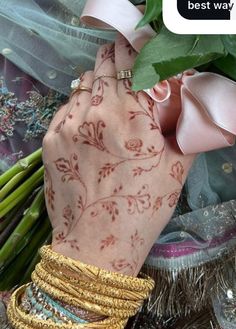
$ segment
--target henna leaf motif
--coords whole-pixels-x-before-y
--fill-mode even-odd
[[[101,104],[103,100],[103,96],[101,95],[96,95],[92,97],[91,101],[91,105],[93,106],[97,106]]]
[[[50,174],[46,167],[45,169],[45,179],[46,187],[45,192],[47,199],[48,204],[53,211],[54,209],[55,193],[54,189],[53,188],[52,179]]]
[[[84,139],[83,144],[87,144],[88,145],[93,146],[102,151],[106,151],[106,148],[103,141],[103,130],[106,126],[104,122],[105,121],[99,120],[96,124],[92,122],[84,122],[83,125],[79,126],[79,135],[75,135],[73,138],[74,141],[78,140],[79,137],[82,137]]]
[[[105,48],[103,53],[101,54],[102,64],[107,60],[109,59],[113,62],[111,63],[115,63],[115,47],[113,44],[111,47],[107,47]]]
[[[74,216],[71,208],[70,205],[67,205],[63,210],[64,225],[67,227],[69,227],[69,226],[72,222],[74,220]]]
[[[111,216],[112,222],[114,222],[116,218],[119,214],[119,212],[117,202],[108,200],[109,201],[105,201],[101,202],[101,204],[102,208],[106,210],[109,214]]]
[[[142,195],[137,195],[133,196],[131,195],[127,196],[128,208],[128,213],[130,214],[139,213],[139,214],[150,208],[151,204],[150,199],[150,195],[148,194],[144,194]]]
[[[122,259],[113,260],[111,263],[112,267],[115,271],[120,272],[120,271],[124,272],[124,270],[128,270],[127,271],[131,270],[133,273],[133,268],[132,264],[131,264],[125,259],[124,259],[120,258]]]
[[[169,207],[173,207],[177,205],[180,194],[179,190],[177,193],[177,191],[172,193],[171,193],[168,198],[169,204],[168,202]]]
[[[120,164],[118,163],[113,163],[115,164],[110,163],[106,163],[100,170],[98,174],[99,175],[98,182],[99,184],[101,181],[101,180],[107,177],[113,172],[114,172],[115,168]]]
[[[182,182],[183,178],[184,170],[182,163],[179,161],[178,161],[174,164],[173,164],[171,169],[170,176],[171,176],[176,180],[182,185],[183,184]]]
[[[141,239],[138,232],[137,229],[133,235],[131,235],[131,245],[133,248],[137,248],[137,246],[142,246],[144,244],[144,240],[142,237]]]
[[[66,239],[62,242],[67,243],[68,243],[72,249],[76,249],[78,252],[80,249],[78,243],[79,242],[75,239],[69,240],[67,240]]]
[[[161,207],[163,203],[163,197],[158,196],[155,201],[153,207],[153,213],[158,211]]]
[[[68,160],[64,158],[60,158],[55,161],[55,164],[58,171],[64,173],[61,178],[62,182],[68,182],[74,180],[79,180],[84,187],[84,184],[82,180],[81,179],[79,168],[78,160],[78,156],[76,154],[72,154],[70,158],[70,160]]]
[[[115,236],[111,234],[111,235],[108,236],[108,237],[101,241],[101,242],[100,250],[104,250],[102,249],[106,248],[110,246],[113,246],[117,241],[118,240]]]

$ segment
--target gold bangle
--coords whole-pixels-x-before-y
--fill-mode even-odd
[[[104,270],[94,266],[85,264],[79,261],[74,260],[65,256],[58,254],[52,250],[50,246],[43,246],[40,250],[41,258],[53,263],[70,270],[75,273],[82,274],[93,280],[98,280],[103,283],[112,285],[119,288],[132,290],[140,292],[147,291],[150,293],[154,286],[154,280],[146,275],[142,274],[143,278],[137,278],[117,273]]]
[[[20,309],[18,300],[20,296],[25,288],[25,286],[22,286],[14,292],[9,303],[8,309],[8,313],[9,321],[13,324],[14,328],[24,329],[32,328],[39,329],[77,329],[79,328],[94,329],[98,328],[103,329],[107,328],[116,329],[123,329],[125,324],[126,324],[127,320],[116,319],[112,318],[95,323],[81,324],[57,324],[50,320],[40,320],[36,318],[32,315],[26,314]],[[22,326],[25,325],[25,327]]]
[[[85,279],[81,276],[76,277],[78,278],[73,278],[66,273],[61,271],[61,267],[60,269],[54,266],[53,268],[50,263],[46,263],[43,259],[40,263],[41,267],[43,268],[52,275],[59,278],[63,278],[64,281],[71,284],[75,285],[79,285],[80,287],[88,290],[95,293],[98,292],[103,295],[108,295],[108,296],[116,298],[132,300],[133,301],[142,300],[146,299],[149,295],[149,292],[139,292],[131,291],[110,286],[106,285],[102,285],[102,284],[93,280],[88,279],[88,278]]]
[[[9,308],[9,320],[13,324],[15,329],[61,329],[96,328],[123,329],[129,317],[135,315],[143,301],[154,287],[154,281],[146,275],[142,274],[142,278],[136,278],[117,273],[110,272],[72,259],[56,253],[48,246],[43,246],[40,251],[42,258],[41,262],[37,265],[35,270],[32,275],[32,279],[38,288],[53,298],[64,303],[71,307],[80,308],[98,315],[106,316],[106,318],[96,320],[96,322],[81,324],[71,322],[59,324],[50,319],[46,320],[42,320],[31,314],[26,314],[20,306],[20,297],[25,287],[19,288],[13,295],[10,301]]]
[[[126,309],[136,313],[141,306],[143,301],[132,301],[119,299],[108,296],[100,295],[81,288],[80,287],[63,282],[60,278],[53,276],[45,270],[39,263],[35,269],[36,274],[44,281],[53,286],[55,286],[66,293],[69,293],[70,295],[87,301],[99,305],[107,307],[112,307],[117,309],[121,309],[125,310]]]
[[[136,314],[137,310],[126,310],[113,308],[100,305],[96,304],[94,304],[83,299],[80,299],[69,294],[46,282],[39,277],[36,273],[37,272],[33,272],[32,275],[32,281],[42,290],[53,297],[74,306],[81,307],[89,311],[91,311],[105,316],[123,319],[128,318]]]

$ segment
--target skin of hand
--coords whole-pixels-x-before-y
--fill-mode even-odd
[[[195,155],[183,156],[177,145],[174,133],[163,136],[157,111],[153,100],[143,91],[135,93],[131,89],[131,81],[127,79],[117,81],[115,77],[120,70],[131,69],[137,54],[123,37],[119,35],[114,45],[103,45],[98,52],[94,72],[90,71],[83,75],[81,85],[92,89],[92,92],[82,91],[74,94],[66,105],[62,106],[56,114],[43,141],[43,159],[45,167],[45,194],[47,207],[53,230],[53,239],[52,246],[55,251],[74,259],[112,271],[135,276],[137,275],[154,242],[170,219],[178,200],[181,190]],[[180,96],[175,93],[172,100],[164,106],[165,111],[180,107]]]

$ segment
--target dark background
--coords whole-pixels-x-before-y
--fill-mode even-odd
[[[187,19],[194,20],[214,19],[221,20],[230,20],[230,11],[221,9],[222,10],[215,10],[213,5],[214,1],[216,3],[230,3],[230,0],[207,0],[210,2],[210,6],[211,10],[207,9],[204,10],[188,9],[188,0],[177,0],[177,2],[178,10],[181,15],[182,16]],[[208,1],[206,0],[189,0],[193,3],[205,3]]]

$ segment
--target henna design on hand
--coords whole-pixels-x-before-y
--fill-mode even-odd
[[[105,163],[103,167],[101,167],[98,173],[98,184],[105,178],[109,176],[119,166],[124,163],[128,161],[141,160],[145,160],[153,158],[159,156],[157,163],[150,168],[146,169],[139,167],[133,170],[134,176],[140,175],[144,172],[149,172],[158,166],[161,160],[162,154],[164,150],[164,146],[160,151],[155,149],[156,148],[152,145],[148,147],[146,152],[141,152],[143,144],[142,140],[136,137],[130,139],[124,143],[124,149],[134,153],[132,158],[128,157],[121,156],[113,153],[108,149],[104,143],[103,135],[103,131],[106,127],[105,121],[100,120],[96,123],[92,122],[85,122],[78,127],[79,134],[73,135],[72,139],[75,143],[80,142],[84,139],[83,144],[89,145],[94,147],[103,152],[105,152],[115,158],[123,159],[119,161],[112,163]]]
[[[125,274],[135,273],[134,272],[134,266],[125,259],[123,258],[119,259],[117,259],[110,262],[110,263],[112,267],[115,272],[121,272]]]
[[[176,191],[170,194],[168,198],[169,203],[168,204],[170,208],[171,206],[171,208],[177,205],[181,192],[181,190],[177,191]]]
[[[93,106],[97,106],[101,104],[103,100],[104,92],[105,87],[109,87],[109,86],[108,82],[101,78],[97,81],[99,81],[97,92],[97,94],[92,97],[91,101],[91,105]]]
[[[86,190],[86,187],[81,177],[79,167],[78,161],[78,157],[74,152],[70,157],[70,159],[68,160],[62,157],[54,161],[57,170],[64,173],[64,175],[62,175],[61,180],[63,182],[67,182],[75,180],[78,180],[84,187]]]
[[[86,144],[94,147],[101,151],[107,151],[103,141],[103,130],[106,126],[104,121],[100,120],[96,123],[96,124],[92,122],[85,122],[81,125],[78,127],[79,134],[73,136],[72,140],[76,143],[80,140],[80,137],[84,139],[83,144]]]
[[[91,217],[94,218],[101,214],[101,212],[106,211],[111,217],[113,223],[119,214],[119,205],[118,201],[125,200],[127,205],[127,212],[130,216],[136,213],[141,214],[148,210],[151,206],[151,198],[150,194],[146,192],[149,186],[143,186],[141,190],[140,190],[134,195],[128,195],[116,193],[111,194],[110,196],[99,199],[86,206],[83,211],[84,212],[90,208],[94,208],[90,213]]]
[[[72,249],[76,249],[77,251],[81,250],[79,248],[78,241],[75,239],[66,239],[69,233],[73,223],[75,219],[75,217],[72,210],[70,205],[68,205],[63,208],[63,212],[62,216],[64,221],[63,223],[64,227],[64,230],[60,232],[55,236],[55,240],[59,243],[69,244]]]
[[[101,251],[106,248],[110,246],[114,246],[115,244],[118,240],[119,239],[112,234],[109,235],[109,236],[102,240],[101,239],[100,249]]]
[[[135,53],[135,51],[131,44],[128,44],[124,47],[126,47],[128,51],[128,55],[130,56]]]
[[[133,274],[135,273],[138,267],[140,262],[138,249],[144,245],[145,241],[144,239],[140,237],[137,229],[136,228],[134,235],[133,233],[130,237],[130,241],[127,241],[127,243],[130,247],[130,257],[131,261],[129,261],[125,258],[116,259],[111,262],[111,265],[114,270],[118,272],[122,272],[124,274],[129,274],[127,275]]]
[[[159,122],[156,121],[154,114],[154,110],[155,104],[154,100],[149,97],[149,96],[142,92],[135,92],[130,88],[132,87],[132,83],[129,79],[125,79],[123,82],[124,87],[126,90],[126,94],[131,95],[134,100],[138,103],[141,110],[135,111],[129,111],[130,116],[129,120],[132,120],[141,115],[149,118],[151,122],[150,123],[150,129],[153,130],[161,130],[160,127]],[[139,99],[139,95],[141,95],[146,99],[147,105],[147,109],[143,107]]]
[[[60,121],[54,130],[56,134],[57,133],[60,133],[61,130],[66,123],[67,119],[67,118],[71,120],[72,118],[73,120],[73,115],[70,113],[68,113],[63,120]]]
[[[100,65],[96,68],[95,75],[96,77],[96,73],[100,68],[107,60],[111,60],[112,63],[115,63],[115,46],[113,43],[111,46],[107,47],[106,46],[101,54],[101,61]]]
[[[45,170],[44,174],[45,184],[46,185],[45,192],[47,202],[50,207],[53,212],[55,208],[54,206],[55,196],[55,192],[53,188],[53,185],[51,176],[46,166],[45,165]]]
[[[184,169],[182,163],[179,161],[178,161],[174,164],[173,164],[171,169],[170,176],[171,176],[181,184],[182,187],[183,182],[182,184],[183,179]]]
[[[181,193],[183,182],[184,169],[183,164],[179,161],[178,161],[171,166],[171,172],[168,174],[173,178],[181,185],[181,189],[177,189],[173,191],[161,196],[157,196],[154,202],[153,206],[153,210],[152,214],[150,218],[152,218],[155,213],[162,207],[164,198],[165,200],[166,198],[168,202],[168,206],[171,208],[176,206],[178,202]]]

